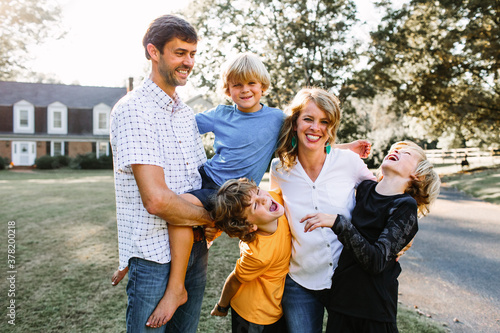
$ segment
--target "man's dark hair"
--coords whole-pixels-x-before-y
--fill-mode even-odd
[[[160,17],[159,17],[152,22],[143,38],[143,45],[145,49],[145,55],[148,60],[151,58],[147,49],[147,45],[151,43],[153,45],[163,54],[163,49],[165,44],[176,38],[189,43],[197,43],[198,39],[197,32],[191,24],[185,20],[177,16],[171,15],[165,15]]]

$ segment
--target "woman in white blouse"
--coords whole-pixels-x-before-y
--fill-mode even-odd
[[[280,188],[282,192],[287,216],[293,236],[290,269],[286,282],[282,303],[289,331],[293,333],[321,332],[327,293],[331,286],[332,277],[342,250],[342,245],[330,228],[318,228],[312,232],[305,233],[303,224],[299,221],[306,215],[312,213],[341,214],[349,219],[355,203],[355,189],[362,180],[375,178],[357,154],[349,150],[335,149],[331,148],[335,141],[341,113],[338,99],[332,94],[317,88],[307,88],[299,91],[285,111],[288,116],[283,125],[277,154],[279,158],[273,160],[271,166],[271,189]],[[364,151],[359,155],[368,155],[369,149],[361,141],[350,144],[349,148],[358,151]]]

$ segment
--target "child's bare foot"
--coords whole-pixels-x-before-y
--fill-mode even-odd
[[[116,270],[113,275],[111,281],[113,286],[115,286],[124,278],[128,271],[128,267],[123,270],[120,271],[119,269]]]
[[[182,289],[174,290],[167,289],[165,294],[160,301],[152,314],[147,321],[146,326],[154,328],[160,327],[166,324],[172,317],[178,307],[187,302],[188,296],[186,289],[182,285]]]

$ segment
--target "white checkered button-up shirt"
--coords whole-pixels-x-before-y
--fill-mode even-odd
[[[145,164],[163,167],[167,187],[178,194],[201,188],[201,178],[197,169],[207,160],[192,110],[175,95],[172,99],[150,79],[146,79],[141,85],[120,100],[115,106],[111,114],[110,140],[112,145],[114,166],[120,269],[127,267],[129,258],[136,257],[160,263],[171,262],[167,223],[159,217],[149,214],[142,203],[138,187],[131,169],[131,164]]]

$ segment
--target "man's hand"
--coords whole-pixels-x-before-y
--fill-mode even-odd
[[[205,228],[205,237],[207,241],[207,242],[211,242],[222,234],[222,231],[216,228],[217,227],[208,226],[206,227]]]

